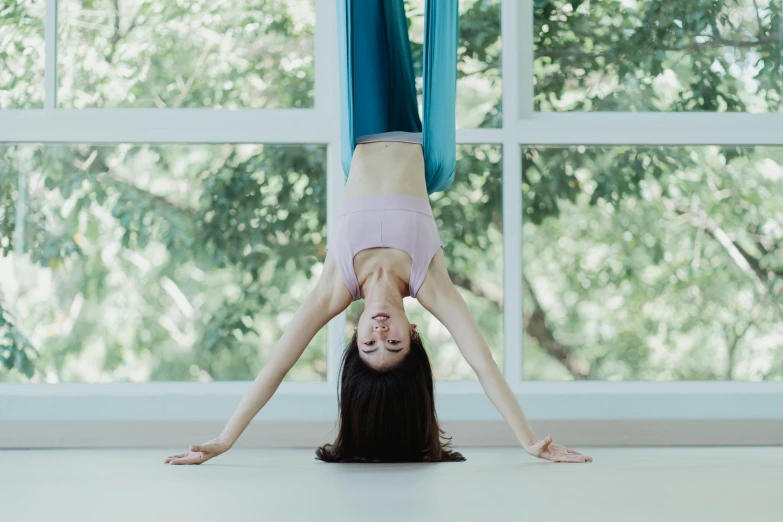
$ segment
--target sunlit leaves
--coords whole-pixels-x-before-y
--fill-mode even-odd
[[[742,0],[670,2],[659,0],[596,0],[576,2],[550,0],[535,3],[535,54],[536,106],[542,110],[647,111],[722,111],[776,112],[782,109],[783,77],[781,73],[781,3],[776,0]]]
[[[63,107],[143,107],[166,108],[195,107],[235,109],[245,108],[312,107],[314,96],[314,74],[313,41],[314,7],[312,1],[253,0],[249,2],[211,2],[199,0],[161,2],[146,0],[97,1],[85,4],[76,0],[59,0],[59,29],[58,52],[59,81],[58,100]]]

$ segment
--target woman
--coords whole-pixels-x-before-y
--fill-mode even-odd
[[[453,179],[455,164],[455,122],[457,23],[457,1],[426,0],[425,14],[423,126],[419,118],[412,61],[402,0],[339,0],[343,166],[348,176],[342,205],[331,234],[323,271],[316,285],[295,316],[220,436],[206,444],[190,446],[189,452],[167,458],[168,464],[200,464],[228,450],[272,395],[318,331],[353,302],[363,298],[366,305],[343,358],[340,380],[340,425],[336,442],[318,448],[316,457],[327,462],[365,461],[386,462],[419,461],[456,461],[465,459],[442,441],[435,413],[431,369],[420,335],[408,321],[402,304],[405,296],[414,297],[448,329],[492,402],[508,421],[523,448],[533,456],[553,461],[590,462],[591,458],[552,442],[551,436],[537,440],[493,358],[467,306],[450,279],[427,194],[447,189]]]

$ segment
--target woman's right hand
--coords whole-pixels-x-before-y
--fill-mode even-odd
[[[545,460],[549,460],[555,462],[573,462],[577,463],[592,462],[592,457],[586,456],[574,450],[568,448],[559,444],[553,443],[551,435],[547,435],[543,440],[535,440],[528,446],[523,448],[529,453],[534,456]]]
[[[199,465],[229,450],[232,445],[227,442],[217,438],[200,445],[191,445],[188,452],[168,457],[164,462],[165,464],[180,465]]]

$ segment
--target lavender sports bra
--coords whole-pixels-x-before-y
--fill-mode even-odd
[[[371,248],[395,248],[408,253],[412,259],[409,283],[409,294],[415,297],[424,280],[431,261],[442,244],[428,201],[411,196],[388,194],[350,199],[342,202],[328,246],[336,262],[342,278],[354,301],[362,298],[353,263],[354,257],[360,251]]]

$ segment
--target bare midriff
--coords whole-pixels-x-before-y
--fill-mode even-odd
[[[355,147],[348,179],[344,191],[343,199],[347,200],[362,197],[389,194],[398,194],[417,197],[428,201],[424,172],[423,154],[421,145],[413,143],[383,141],[370,143],[359,144]]]

